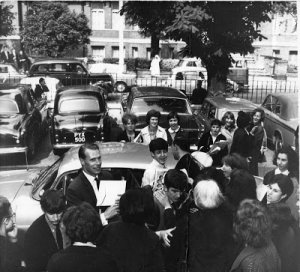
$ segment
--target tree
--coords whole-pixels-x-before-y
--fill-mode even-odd
[[[12,34],[13,30],[14,30],[13,25],[13,20],[15,17],[13,13],[11,12],[12,6],[13,5],[5,5],[3,1],[0,1],[0,36],[6,36]]]
[[[272,5],[271,2],[254,2],[246,1],[242,2],[236,1],[229,2],[207,1],[199,1],[179,2],[167,2],[169,6],[167,11],[164,6],[154,5],[153,4],[151,10],[144,7],[144,13],[149,13],[161,32],[164,38],[184,41],[186,44],[185,48],[181,52],[183,56],[194,56],[200,58],[206,67],[208,74],[208,83],[211,89],[214,87],[211,83],[214,79],[223,83],[223,89],[225,86],[225,82],[228,69],[233,61],[230,54],[235,53],[245,54],[254,52],[252,44],[254,40],[265,38],[261,34],[258,28],[261,22],[270,21],[269,13]],[[147,26],[147,21],[140,20],[141,13],[139,12],[142,8],[144,2],[138,2],[139,8],[136,15],[134,7],[137,2],[130,2],[130,13],[127,8],[124,11],[140,28],[145,29],[145,23]],[[162,16],[154,16],[155,12],[154,8],[157,8]],[[133,17],[137,16],[138,20]]]
[[[164,30],[167,25],[171,23],[167,21],[171,18],[166,15],[174,5],[174,2],[162,1],[163,2],[147,1],[127,1],[123,6],[121,10],[121,15],[125,14],[126,18],[126,22],[130,25],[138,25],[140,29],[141,34],[147,37],[151,36],[151,57],[159,53],[159,40],[164,37]]]
[[[32,2],[26,14],[24,29],[21,33],[22,41],[26,48],[37,53],[51,57],[63,56],[68,50],[76,49],[81,45],[89,43],[89,37],[91,34],[91,30],[88,26],[88,20],[84,14],[78,14],[69,10],[67,4],[56,2]]]

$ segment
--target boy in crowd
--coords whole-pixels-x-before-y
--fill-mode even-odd
[[[159,190],[162,189],[163,181],[163,177],[165,173],[168,169],[167,170],[166,164],[165,166],[168,156],[168,145],[167,141],[161,138],[156,138],[150,142],[149,147],[150,153],[153,159],[148,168],[145,170],[144,175],[142,179],[142,187],[149,185],[152,187],[153,191]]]

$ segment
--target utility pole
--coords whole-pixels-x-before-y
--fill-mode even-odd
[[[119,34],[119,72],[121,75],[124,71],[124,37],[123,35],[124,31],[124,25],[125,23],[124,16],[121,16],[120,14]],[[120,11],[123,5],[123,0],[119,0],[119,11]]]

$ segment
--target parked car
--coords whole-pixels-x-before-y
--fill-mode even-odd
[[[50,189],[62,190],[66,194],[67,187],[76,175],[81,167],[78,155],[78,151],[79,147],[73,147],[63,156],[50,166],[37,173],[36,169],[13,171],[0,171],[0,188],[1,194],[5,195],[10,201],[16,214],[16,223],[19,229],[18,233],[22,238],[24,233],[35,219],[42,214],[39,202],[40,198],[45,190]],[[141,144],[133,143],[110,142],[108,143],[98,143],[101,150],[102,162],[102,169],[110,172],[114,176],[114,182],[125,178],[126,184],[126,190],[130,188],[139,187],[141,183],[141,179],[145,170],[149,165],[152,160],[147,146]],[[169,154],[167,164],[168,168],[174,168],[176,162],[171,154]]]
[[[71,86],[62,88],[57,94],[54,103],[53,113],[51,115],[51,125],[50,136],[53,147],[53,152],[58,155],[67,149],[75,145],[79,145],[87,141],[98,141],[103,140],[103,119],[107,114],[107,106],[103,94],[99,88],[87,85],[89,86]]]
[[[28,77],[42,77],[49,76],[54,77],[60,80],[64,86],[77,85],[86,85],[93,84],[100,85],[107,88],[107,92],[114,92],[114,81],[111,75],[107,73],[90,73],[81,61],[73,59],[47,59],[34,62],[31,66],[29,70]]]
[[[27,76],[25,74],[20,72],[14,64],[6,63],[0,63],[0,83],[10,84],[15,83],[19,83],[20,79]]]
[[[0,152],[5,154],[12,153],[26,152],[28,156],[32,158],[36,153],[39,142],[45,134],[48,128],[48,120],[47,103],[45,99],[35,101],[31,94],[32,90],[30,86],[26,85],[0,85]]]
[[[206,97],[199,111],[200,116],[204,119],[208,127],[213,119],[217,119],[221,120],[226,111],[231,111],[234,115],[236,119],[239,111],[243,111],[249,113],[251,113],[254,109],[258,108],[259,105],[256,104],[248,100],[240,98],[234,97],[215,96],[217,97]]]
[[[161,119],[159,125],[164,128],[168,127],[167,115],[172,111],[176,111],[179,115],[180,119],[180,125],[189,135],[191,145],[197,145],[199,139],[206,130],[206,126],[201,121],[193,112],[189,101],[184,93],[176,89],[167,87],[156,87],[154,86],[150,87],[132,87],[126,101],[123,101],[123,105],[124,111],[132,112],[138,116],[138,122],[136,127],[137,132],[147,125],[145,120],[147,112],[152,109],[158,110],[161,114]]]
[[[276,151],[284,144],[294,147],[294,137],[296,129],[299,124],[299,118],[298,97],[298,93],[272,93],[267,96],[261,106],[261,107],[265,112],[265,116],[264,125],[267,135],[269,142],[273,144]]]

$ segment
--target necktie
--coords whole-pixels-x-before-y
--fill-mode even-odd
[[[100,181],[97,176],[96,178],[95,176],[96,185],[97,183],[97,187],[99,190]]]
[[[63,249],[63,241],[62,236],[59,225],[60,224],[56,225],[56,240],[58,248],[59,249]]]

